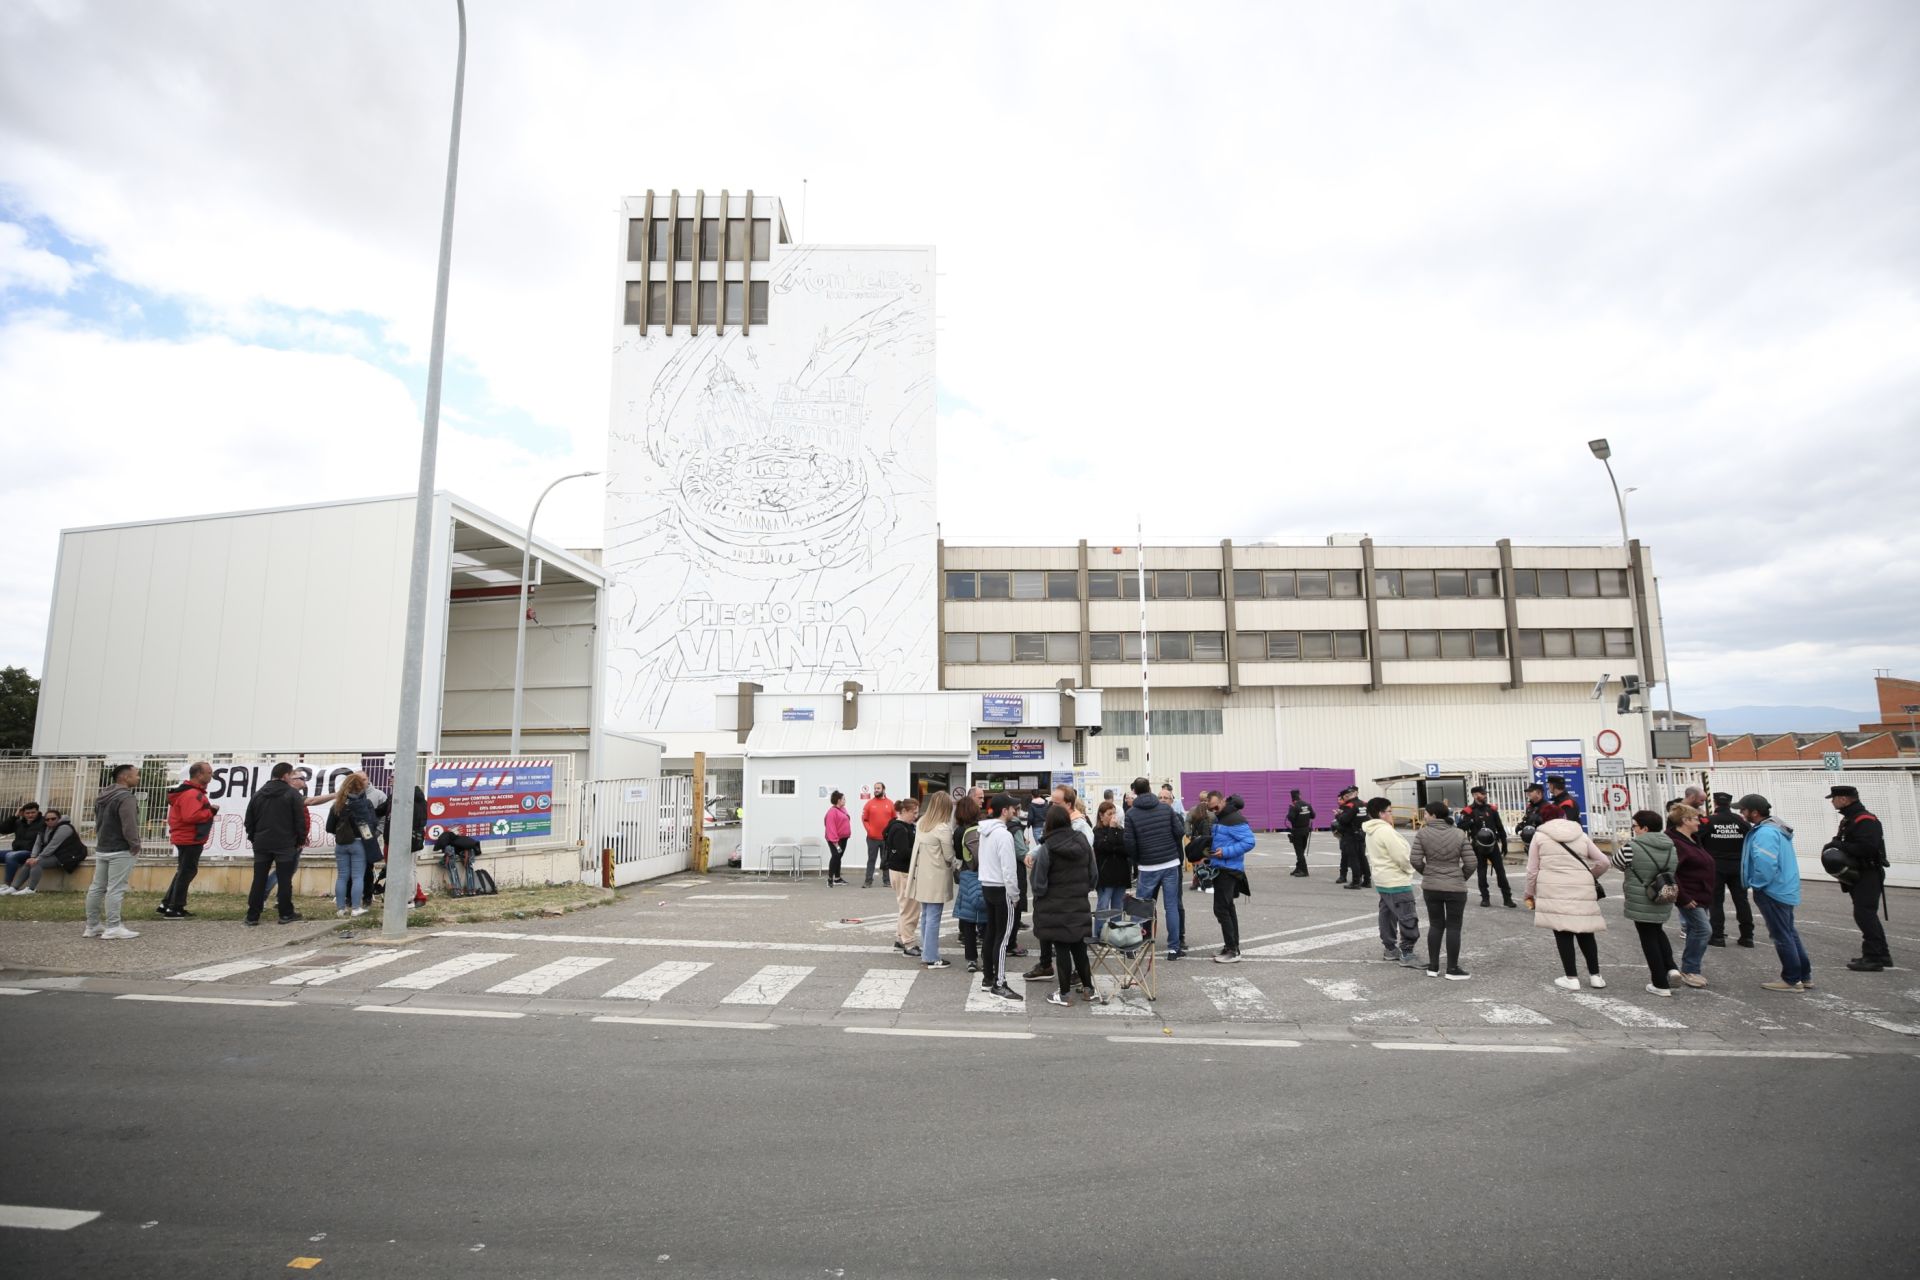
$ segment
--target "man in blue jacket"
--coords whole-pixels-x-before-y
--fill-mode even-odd
[[[1736,808],[1751,827],[1743,840],[1741,874],[1761,913],[1781,961],[1781,980],[1761,984],[1767,990],[1799,992],[1813,988],[1811,962],[1795,928],[1794,913],[1800,899],[1800,876],[1790,828],[1772,816],[1770,803],[1765,796],[1750,794],[1736,802]]]
[[[1235,898],[1250,895],[1250,887],[1245,872],[1245,856],[1254,848],[1255,839],[1245,814],[1241,796],[1233,795],[1225,798],[1223,808],[1214,820],[1209,847],[1209,860],[1215,871],[1213,911],[1222,931],[1222,949],[1214,958],[1216,963],[1237,963],[1240,959],[1240,939]]]
[[[1180,899],[1182,886],[1182,837],[1184,824],[1178,811],[1157,801],[1148,778],[1139,776],[1132,783],[1133,800],[1123,828],[1127,852],[1138,873],[1138,897],[1149,903],[1159,894],[1166,917],[1165,959],[1176,960],[1185,947]]]

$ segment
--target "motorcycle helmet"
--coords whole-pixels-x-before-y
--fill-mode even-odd
[[[1481,826],[1473,832],[1472,841],[1477,850],[1491,851],[1497,843],[1497,838],[1491,827]]]

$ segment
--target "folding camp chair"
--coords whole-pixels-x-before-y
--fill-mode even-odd
[[[1154,902],[1141,900],[1128,895],[1119,910],[1095,910],[1093,915],[1096,938],[1089,949],[1093,972],[1111,977],[1118,991],[1138,988],[1150,1003],[1155,999],[1154,973],[1157,950]],[[1137,941],[1127,941],[1137,929],[1139,934]]]

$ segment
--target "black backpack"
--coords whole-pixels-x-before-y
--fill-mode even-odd
[[[56,861],[63,872],[70,873],[78,869],[89,855],[89,850],[79,836],[77,828],[74,827],[72,837],[61,845],[55,852]]]

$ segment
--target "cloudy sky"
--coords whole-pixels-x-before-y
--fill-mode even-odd
[[[1144,514],[1150,540],[1318,536],[1599,538],[1616,528],[1604,475],[1583,442],[1610,436],[1636,533],[1655,549],[1681,707],[1794,702],[1870,707],[1872,668],[1920,674],[1920,541],[1910,483],[1920,464],[1920,12],[1912,3],[1473,3],[661,5],[473,0],[440,483],[517,520],[545,479],[603,458],[619,195],[679,186],[776,192],[813,241],[935,243],[940,253],[941,518],[946,535],[1106,540]],[[5,443],[0,660],[39,670],[58,527],[412,490],[455,46],[452,1],[14,0],[0,7],[0,434]],[[597,499],[543,512],[542,526],[577,546],[600,543]],[[1012,505],[977,482],[982,456],[1000,456],[1031,501]]]

